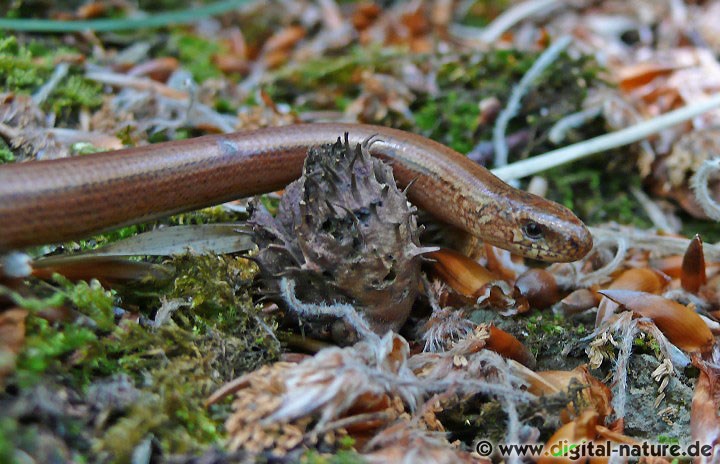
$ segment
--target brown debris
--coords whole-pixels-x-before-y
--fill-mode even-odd
[[[0,313],[0,386],[2,386],[4,378],[14,371],[16,356],[24,346],[25,340],[25,320],[29,311],[18,308],[12,308]]]
[[[714,337],[707,325],[698,314],[685,306],[663,297],[644,292],[624,290],[603,290],[599,293],[624,306],[639,315],[650,318],[672,343],[684,350],[705,352],[711,349],[714,343]]]
[[[703,251],[702,240],[698,234],[691,240],[682,262],[681,283],[683,289],[692,293],[698,293],[701,287],[705,285],[707,281],[706,268]]]

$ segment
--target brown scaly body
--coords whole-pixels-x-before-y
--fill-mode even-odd
[[[33,245],[75,239],[115,227],[140,222],[237,198],[279,189],[300,176],[305,155],[311,146],[332,142],[347,131],[353,146],[373,136],[376,140],[370,148],[373,154],[391,163],[399,185],[414,183],[408,193],[410,200],[439,218],[497,246],[528,257],[548,261],[574,261],[585,255],[592,247],[592,238],[584,224],[567,209],[555,203],[510,187],[486,170],[448,147],[418,135],[384,127],[356,124],[326,123],[277,127],[223,135],[215,135],[66,159],[4,165],[0,167],[0,252]]]

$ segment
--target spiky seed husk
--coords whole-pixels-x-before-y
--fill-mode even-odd
[[[380,334],[400,328],[407,318],[417,294],[420,268],[418,230],[415,219],[404,193],[398,190],[390,167],[369,155],[367,143],[351,147],[346,134],[345,140],[311,149],[306,160],[302,177],[287,187],[275,219],[262,208],[256,208],[251,219],[256,241],[260,249],[257,259],[268,293],[279,293],[279,281],[282,276],[294,279],[298,299],[313,304],[352,304],[364,316],[372,330]]]

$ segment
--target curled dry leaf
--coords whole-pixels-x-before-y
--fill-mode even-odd
[[[616,74],[617,82],[620,89],[624,92],[628,93],[637,88],[644,86],[658,77],[670,75],[674,71],[682,67],[676,64],[646,63],[640,63],[625,66],[619,69]]]
[[[15,354],[19,352],[23,346],[25,335],[25,320],[29,311],[18,308],[13,308],[0,313],[0,350],[7,350]]]
[[[706,271],[702,240],[699,235],[696,235],[690,242],[682,261],[682,269],[680,278],[682,288],[688,292],[696,294],[707,281]]]
[[[690,424],[691,430],[691,438],[693,442],[697,441],[703,445],[717,445],[720,441],[720,417],[718,417],[718,408],[720,401],[718,386],[718,377],[717,372],[706,367],[701,366],[700,373],[697,380],[692,400]]]
[[[588,289],[577,289],[571,293],[561,301],[561,305],[566,314],[574,314],[588,310],[597,306],[601,300],[599,296],[594,292]]]
[[[485,243],[483,247],[487,261],[487,268],[502,279],[508,281],[514,281],[518,275],[528,269],[522,261],[516,263],[513,259],[513,255],[509,251],[501,249]],[[519,259],[516,255],[514,258]]]
[[[426,254],[425,257],[435,261],[431,265],[432,272],[444,281],[454,290],[464,296],[470,298],[477,298],[484,286],[499,279],[500,278],[475,261],[455,251],[448,249],[442,249],[440,250]]]
[[[526,346],[521,343],[517,338],[507,332],[492,325],[488,327],[490,335],[486,341],[486,348],[496,352],[507,358],[512,359],[528,367],[534,367],[536,361]]]
[[[660,293],[665,287],[669,281],[665,276],[651,269],[644,268],[638,269],[629,269],[620,274],[611,284],[608,288],[610,290],[628,290],[652,293]],[[611,317],[618,307],[618,304],[603,297],[600,303],[596,319],[596,327],[600,326]]]
[[[472,463],[490,463],[490,460],[478,460],[469,453],[451,445],[446,440],[442,439],[435,433],[413,427],[405,420],[400,420],[377,435],[368,445],[370,452],[363,454],[363,458],[369,463],[435,463],[439,464]]]
[[[574,420],[565,424],[556,431],[546,443],[542,453],[543,455],[537,460],[538,464],[582,462],[585,459],[577,460],[571,459],[571,455],[565,456],[555,456],[559,451],[564,449],[569,451],[569,445],[576,445],[582,442],[589,442],[594,440],[597,436],[598,414],[592,409],[586,409]]]
[[[55,273],[60,274],[72,281],[97,279],[104,286],[112,286],[149,280],[160,281],[167,280],[172,274],[172,267],[137,261],[131,261],[127,258],[115,257],[80,256],[60,256],[68,259],[56,259],[45,262],[41,260],[33,263],[32,276],[49,281]]]
[[[0,313],[0,385],[2,385],[4,378],[14,370],[16,356],[24,345],[25,339],[25,320],[29,312],[19,308],[13,308]]]
[[[126,73],[131,76],[146,76],[156,81],[162,82],[166,82],[170,75],[179,68],[179,62],[176,58],[167,56],[168,57],[160,57],[149,60],[135,66]]]
[[[692,352],[697,351],[704,352],[712,348],[714,337],[707,325],[698,314],[683,305],[657,295],[644,292],[625,290],[609,290],[598,292],[637,314],[651,319],[655,324],[672,343],[681,349]]]
[[[583,386],[582,393],[582,403],[591,406],[597,414],[601,423],[612,411],[611,403],[612,394],[609,388],[599,380],[590,374],[587,366],[579,366],[571,371],[560,371],[556,370],[535,372],[529,371],[522,371],[529,383],[528,391],[539,396],[568,392],[573,385]],[[561,419],[566,423],[577,414],[575,407],[571,401],[561,415]]]
[[[337,430],[351,423],[357,432],[365,434],[371,429],[382,428],[396,419],[404,410],[403,404],[416,405],[418,392],[414,387],[390,380],[404,378],[410,380],[415,378],[406,365],[409,349],[406,341],[390,331],[382,340],[376,339],[343,349],[329,348],[298,364],[277,363],[246,375],[222,388],[207,401],[210,405],[228,394],[235,393],[234,412],[226,422],[229,438],[229,447],[233,450],[242,449],[252,454],[269,451],[275,455],[284,455],[305,440],[312,441],[311,429],[321,433],[321,441],[332,440]],[[332,425],[342,420],[342,427]]]
[[[497,274],[490,271],[475,261],[455,251],[448,249],[441,249],[424,255],[435,262],[431,264],[431,271],[446,283],[451,288],[469,302],[475,302],[483,306],[503,311],[504,316],[529,311],[529,305],[526,299],[515,289],[506,282],[500,279]]]
[[[518,277],[515,286],[519,289],[521,294],[526,297],[530,305],[535,308],[544,309],[556,303],[560,298],[560,294],[556,279],[553,274],[543,269],[530,269]]]

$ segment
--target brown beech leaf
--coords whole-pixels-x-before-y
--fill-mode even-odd
[[[538,396],[551,395],[562,392],[568,392],[574,382],[585,387],[582,391],[583,403],[592,407],[598,414],[601,421],[612,412],[611,402],[612,394],[608,387],[589,373],[587,367],[583,365],[578,367],[571,371],[564,371],[556,370],[535,372],[531,371],[523,371],[523,375],[529,382],[528,391]],[[561,414],[561,418],[564,423],[569,422],[577,413],[572,401]]]
[[[598,292],[639,315],[650,318],[672,343],[685,351],[706,351],[710,349],[714,341],[714,337],[707,325],[698,314],[683,305],[660,296],[644,292],[625,290],[607,290]]]
[[[0,349],[6,349],[15,354],[19,352],[24,345],[25,333],[25,320],[29,311],[18,308],[14,308],[0,313]]]
[[[167,57],[160,57],[149,60],[135,66],[126,72],[131,76],[146,76],[156,81],[162,82],[166,82],[170,75],[179,68],[180,65],[178,60],[173,57],[165,56]]]
[[[618,86],[625,92],[629,92],[637,88],[647,84],[655,79],[656,77],[668,75],[680,67],[677,65],[665,65],[657,63],[641,63],[621,68],[617,73]]]
[[[305,37],[306,31],[304,27],[298,25],[287,27],[277,32],[266,41],[264,45],[264,50],[267,52],[279,51],[280,50],[287,51],[293,47],[298,42]]]
[[[654,269],[656,269],[668,276],[674,279],[679,277],[680,279],[683,257],[678,255],[669,256],[660,258],[654,258],[650,260],[649,265]]]
[[[521,294],[526,297],[531,306],[535,308],[544,309],[552,305],[560,299],[560,292],[554,275],[543,269],[530,269],[518,277],[515,286],[519,289]]]
[[[703,245],[700,236],[696,234],[689,244],[682,261],[681,276],[681,285],[684,290],[693,293],[697,293],[702,286],[707,282]]]
[[[455,251],[448,249],[441,249],[441,250],[425,254],[426,257],[435,261],[432,265],[432,271],[458,293],[469,298],[477,298],[479,291],[487,284],[493,281],[500,280],[497,276],[473,260]]]
[[[19,308],[13,308],[0,313],[0,387],[5,377],[14,371],[16,356],[25,344],[25,320],[29,312]]]
[[[711,371],[709,373],[706,368],[701,368],[696,384],[692,400],[690,424],[691,430],[691,437],[693,442],[697,441],[702,445],[715,445],[720,442],[720,419],[717,412],[718,410],[718,379],[716,373]]]
[[[650,293],[658,293],[662,291],[668,283],[669,279],[657,271],[647,268],[640,268],[638,269],[630,269],[623,272],[615,279],[609,287],[612,290],[629,290],[640,291]]]
[[[575,314],[592,308],[598,305],[600,301],[600,297],[594,292],[588,289],[578,289],[569,294],[568,296],[561,300],[561,305],[566,314]]]
[[[40,279],[50,280],[55,273],[60,274],[72,281],[97,279],[105,286],[112,286],[142,281],[147,279],[160,280],[166,280],[171,276],[172,268],[166,266],[136,261],[131,261],[127,258],[87,256],[60,256],[59,259],[33,262],[32,275]]]
[[[597,435],[598,414],[592,409],[586,409],[574,420],[565,424],[556,431],[546,443],[541,456],[537,461],[538,464],[564,463],[581,462],[586,461],[582,457],[578,460],[574,460],[567,456],[554,456],[564,448],[567,449],[570,445],[593,441]]]
[[[528,349],[515,337],[507,332],[490,324],[489,328],[490,334],[489,338],[485,342],[485,348],[496,352],[507,358],[512,359],[528,367],[534,367],[536,361]]]
[[[639,268],[637,269],[630,269],[623,272],[612,282],[608,289],[613,290],[628,290],[652,293],[660,293],[670,280],[660,273],[651,269],[645,268]],[[618,305],[614,302],[604,298],[600,302],[596,319],[596,327],[598,327],[614,313]]]

